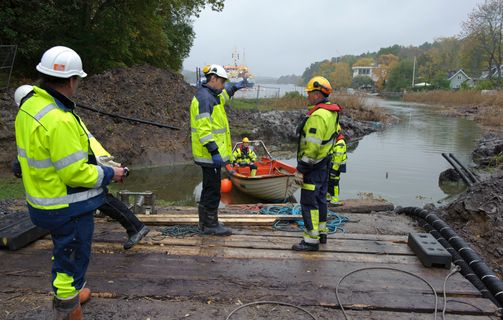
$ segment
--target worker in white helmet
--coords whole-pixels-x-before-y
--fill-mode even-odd
[[[33,86],[32,91],[22,102],[15,121],[16,141],[28,208],[32,222],[39,227],[49,230],[54,246],[53,250],[52,283],[54,292],[53,307],[56,319],[82,319],[81,300],[89,299],[90,291],[84,288],[85,276],[89,261],[94,224],[93,212],[104,203],[106,195],[105,188],[111,181],[122,181],[125,175],[125,168],[101,166],[92,161],[88,132],[83,122],[74,112],[75,103],[71,99],[77,92],[80,81],[87,75],[82,68],[81,58],[73,49],[57,45],[45,52],[36,68],[41,74],[42,80],[40,86]]]
[[[202,167],[203,177],[203,183],[200,201],[198,207],[200,229],[205,234],[212,234],[222,236],[232,235],[231,229],[225,227],[218,222],[218,207],[220,202],[221,174],[221,166],[232,161],[232,144],[227,116],[224,107],[236,91],[244,87],[246,82],[227,85],[228,75],[224,68],[219,65],[213,64],[204,67],[203,71],[207,81],[197,91],[191,103],[190,110],[192,152],[195,163]]]

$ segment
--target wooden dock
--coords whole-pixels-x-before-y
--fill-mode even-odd
[[[122,249],[125,233],[118,223],[97,219],[93,249],[93,256],[87,276],[88,283],[94,294],[93,300],[84,307],[85,319],[226,319],[230,312],[241,305],[255,301],[274,300],[302,306],[319,319],[344,319],[335,295],[336,284],[348,272],[367,267],[390,267],[415,273],[431,283],[439,296],[439,312],[436,318],[441,319],[443,282],[450,270],[424,267],[407,245],[407,233],[422,232],[410,218],[389,213],[344,213],[350,219],[344,228],[346,232],[333,234],[319,252],[303,253],[291,251],[291,246],[300,240],[301,233],[276,231],[270,226],[255,227],[244,225],[234,226],[235,234],[229,237],[198,236],[176,238],[163,236],[163,226],[151,226],[152,231],[143,242],[127,252]],[[340,298],[351,319],[433,319],[435,297],[427,285],[412,277],[394,271],[376,270],[357,273],[346,278],[339,288]],[[50,274],[52,242],[48,236],[23,249],[13,252],[0,250],[0,319],[48,319],[50,314]],[[454,274],[447,283],[447,319],[474,320],[488,319],[496,314],[497,308],[459,274]],[[305,314],[287,306],[261,305],[240,310],[230,319],[312,319]],[[176,211],[190,214],[193,209]]]

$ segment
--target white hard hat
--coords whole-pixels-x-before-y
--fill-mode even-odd
[[[57,46],[51,48],[44,53],[39,64],[35,68],[42,73],[51,76],[61,78],[69,78],[73,76],[86,77],[87,75],[82,68],[82,62],[80,56],[73,50],[67,47],[61,46]]]
[[[227,73],[223,67],[219,65],[215,64],[211,64],[213,65],[208,65],[203,68],[203,71],[205,75],[215,74],[216,75],[219,77],[226,79],[228,79],[228,77]]]
[[[34,89],[33,88],[31,85],[23,85],[19,87],[18,87],[15,92],[14,95],[14,99],[17,106],[18,106],[21,104],[21,100],[30,92]]]

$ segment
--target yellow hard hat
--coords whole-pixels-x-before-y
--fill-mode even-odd
[[[325,78],[321,76],[315,76],[307,83],[305,91],[307,92],[316,91],[320,91],[327,96],[331,94],[333,90],[329,81]]]
[[[243,143],[248,143],[251,141],[246,137],[245,136],[242,140]]]

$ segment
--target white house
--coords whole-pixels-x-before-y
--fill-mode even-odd
[[[353,78],[357,76],[366,76],[371,78],[374,82],[378,80],[378,76],[374,73],[374,69],[376,69],[376,67],[372,66],[353,66],[352,68],[353,74]]]
[[[464,69],[459,69],[459,70],[453,73],[448,79],[450,88],[454,90],[456,90],[460,88],[462,84],[466,82],[466,83],[469,87],[473,87],[474,83],[473,79],[468,76],[463,70]]]

